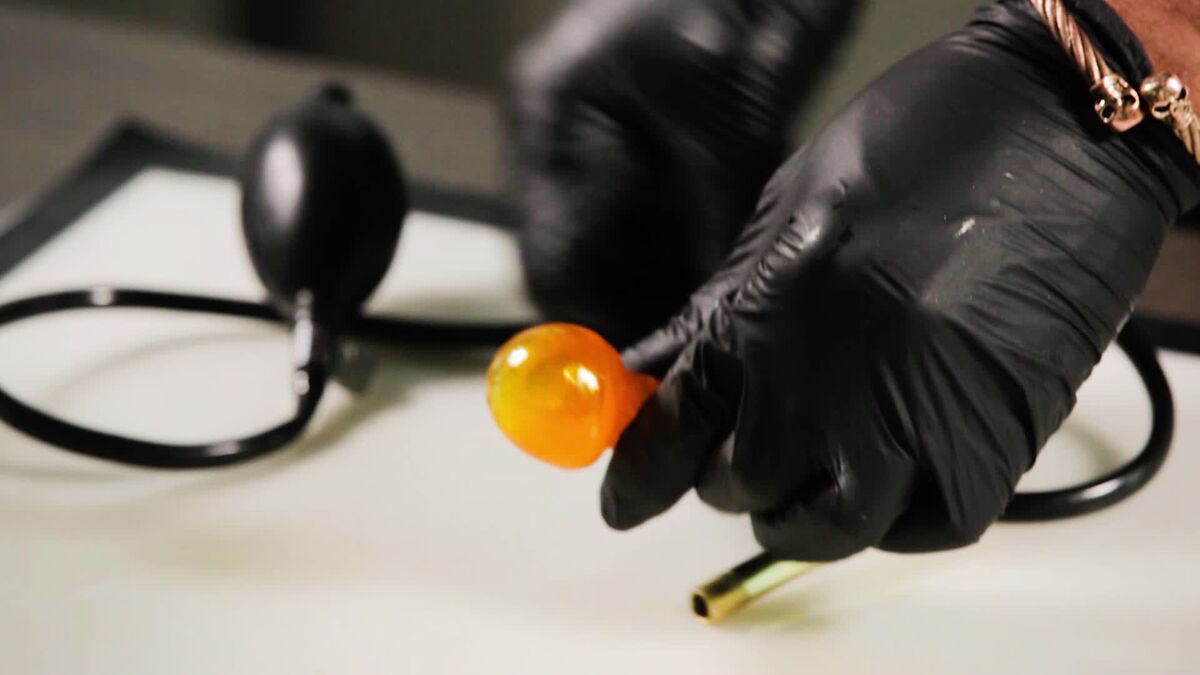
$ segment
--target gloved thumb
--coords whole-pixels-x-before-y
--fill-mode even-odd
[[[637,416],[622,435],[614,449],[601,490],[602,516],[615,529],[629,529],[668,509],[695,484],[701,470],[713,452],[730,433],[736,420],[741,387],[741,366],[729,350],[729,323],[720,309],[705,325],[702,335],[684,350],[656,393],[642,407]]]
[[[769,225],[775,220],[774,214],[780,206],[780,186],[785,172],[781,170],[775,174],[764,190],[753,215],[737,240],[731,253],[716,273],[691,295],[686,305],[665,324],[622,352],[623,361],[628,369],[662,378],[684,350],[700,333],[716,311],[721,301],[733,294],[748,275],[759,253],[775,232]]]
[[[779,170],[765,188],[755,212],[722,267],[706,283],[693,293],[685,307],[664,325],[624,351],[622,357],[627,368],[661,378],[685,349],[701,332],[720,306],[750,305],[756,310],[762,301],[761,293],[775,283],[772,279],[757,279],[765,272],[767,277],[794,278],[835,248],[844,225],[844,219],[837,217],[837,211],[845,197],[845,191],[840,183],[803,201],[798,208],[796,193],[804,189],[804,181],[796,175],[806,153],[800,152]],[[742,291],[749,291],[745,298],[741,297]]]

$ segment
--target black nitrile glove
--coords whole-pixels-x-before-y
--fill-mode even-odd
[[[785,156],[785,132],[799,99],[822,64],[857,0],[582,0],[571,5],[543,37],[524,49],[514,68],[513,117],[520,200],[523,218],[520,240],[525,272],[533,298],[550,317],[588,324],[618,344],[627,344],[667,320],[722,263],[768,178]]]
[[[1074,405],[1074,395],[1128,316],[1170,225],[1200,197],[1200,171],[1165,125],[1149,120],[1123,136],[1104,129],[1091,109],[1084,81],[1025,0],[1004,0],[982,9],[971,24],[910,56],[873,83],[830,125],[776,173],[728,263],[668,326],[625,353],[628,365],[667,376],[618,444],[602,489],[603,517],[616,529],[633,527],[670,507],[690,487],[717,509],[751,513],[756,539],[773,554],[807,560],[835,560],[868,547],[922,552],[970,544],[1005,510],[1019,478]],[[1136,40],[1116,39],[1112,62],[1136,82],[1148,74]]]

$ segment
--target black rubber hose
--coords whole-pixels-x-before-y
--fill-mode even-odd
[[[28,435],[71,452],[122,463],[147,467],[176,469],[203,468],[240,463],[283,447],[299,436],[310,421],[326,387],[332,346],[324,332],[318,329],[309,333],[306,362],[297,364],[295,374],[298,380],[296,411],[291,419],[252,436],[203,444],[171,444],[137,439],[86,428],[48,414],[24,403],[0,388],[0,419]],[[124,307],[207,313],[287,324],[289,320],[266,304],[184,294],[104,287],[39,295],[0,305],[0,326],[54,312]],[[457,324],[381,318],[361,318],[350,323],[347,333],[368,339],[445,346],[475,346],[496,345],[525,326],[513,324]]]
[[[1130,319],[1116,341],[1130,359],[1140,376],[1149,394],[1152,410],[1152,427],[1148,440],[1140,453],[1125,465],[1108,474],[1082,484],[1055,490],[1019,493],[1014,496],[1002,518],[1006,521],[1026,522],[1067,518],[1086,514],[1112,505],[1126,498],[1147,484],[1163,465],[1172,441],[1175,423],[1172,392],[1160,365],[1156,348],[1139,326],[1136,319]]]

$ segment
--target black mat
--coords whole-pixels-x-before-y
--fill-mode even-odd
[[[135,120],[121,122],[109,132],[66,177],[23,208],[11,226],[0,235],[0,276],[4,275],[20,262],[74,223],[83,215],[141,171],[156,166],[236,178],[238,166],[237,158],[181,140]],[[515,221],[512,210],[503,202],[494,198],[426,184],[409,184],[408,189],[412,208],[510,229]]]

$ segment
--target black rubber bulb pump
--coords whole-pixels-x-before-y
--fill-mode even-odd
[[[293,318],[302,312],[320,326],[334,330],[361,311],[361,305],[382,280],[393,258],[408,205],[400,168],[387,140],[374,123],[354,106],[350,90],[334,84],[324,86],[315,96],[276,115],[254,141],[245,160],[242,178],[242,225],[250,257],[274,304]]]

